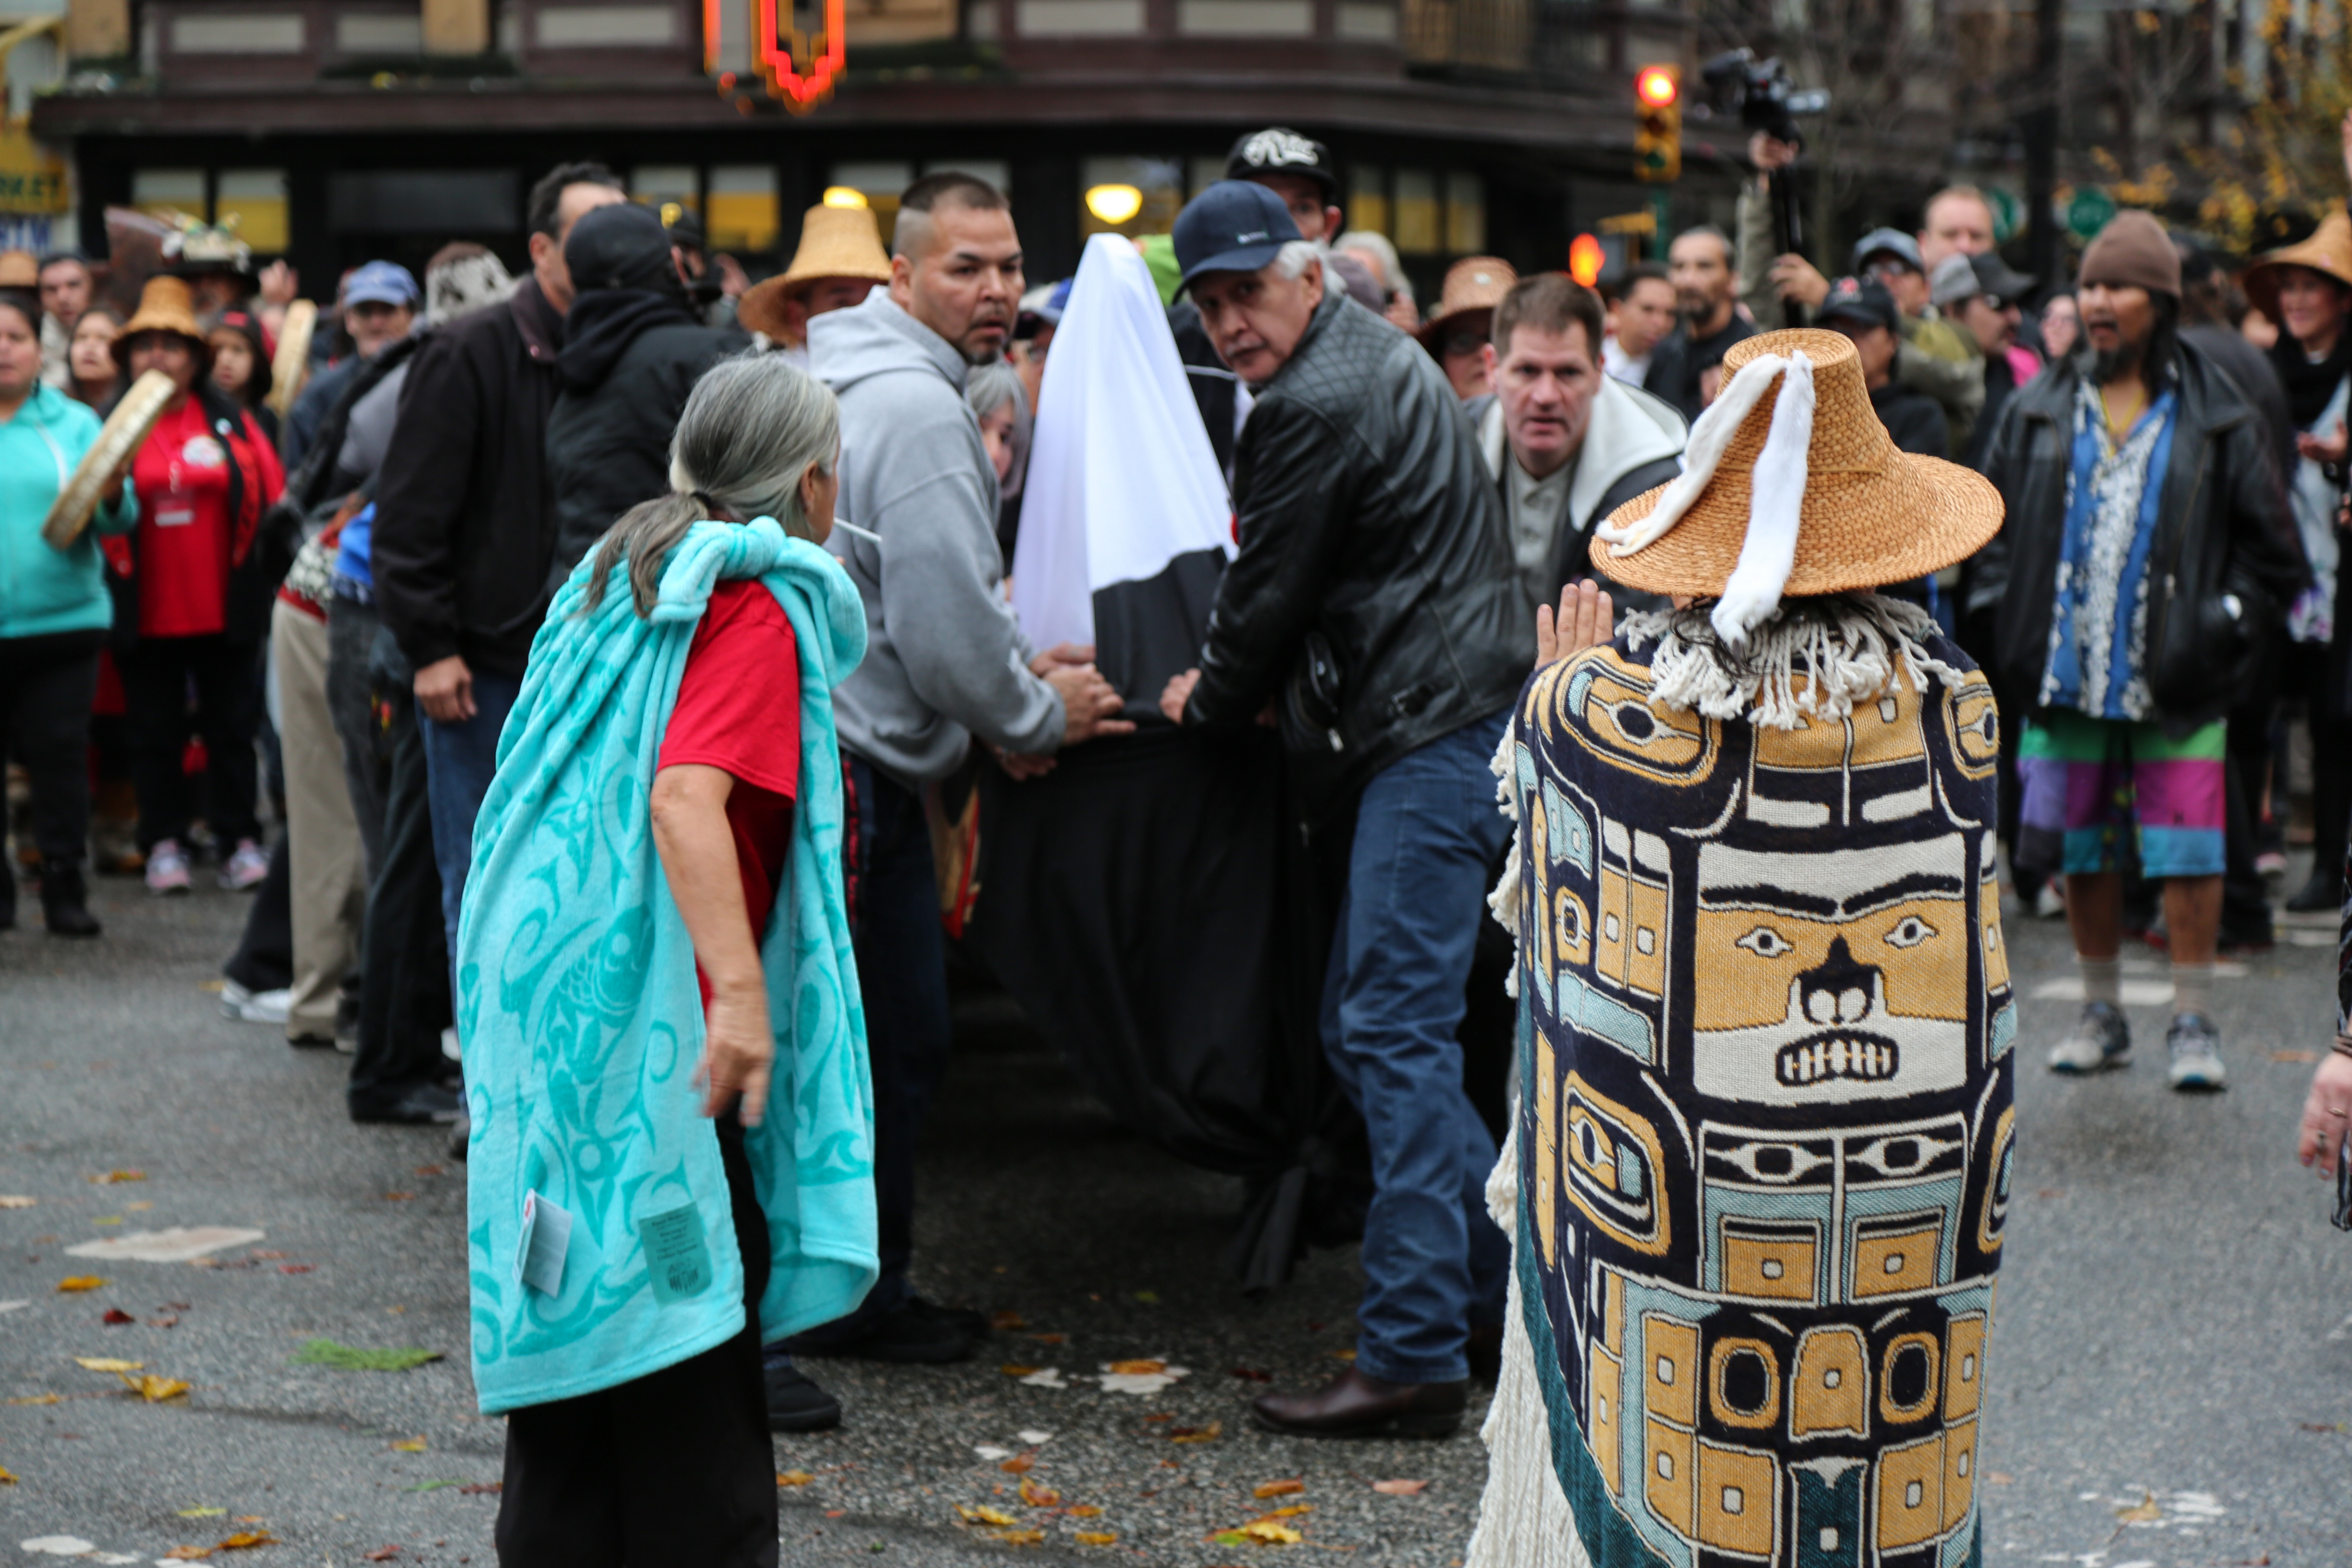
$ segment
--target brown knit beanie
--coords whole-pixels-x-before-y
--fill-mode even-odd
[[[2179,300],[2182,290],[2179,255],[2159,221],[2148,212],[2136,209],[2122,211],[2103,228],[2086,250],[2079,271],[2078,286],[2138,287]]]

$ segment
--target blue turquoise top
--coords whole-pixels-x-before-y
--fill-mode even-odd
[[[693,951],[656,855],[648,805],[656,760],[693,634],[716,580],[760,577],[785,612],[799,647],[802,758],[789,873],[761,944],[777,1055],[767,1117],[745,1140],[774,1261],[758,1316],[764,1342],[839,1317],[860,1302],[877,1274],[871,1096],[865,1023],[845,907],[843,786],[831,696],[866,651],[865,611],[846,574],[828,554],[764,518],[748,525],[697,522],[668,557],[651,618],[637,616],[621,567],[596,610],[583,608],[593,554],[562,586],[534,641],[522,690],[499,742],[497,774],[478,816],[457,943],[459,1019],[472,1128],[468,1171],[472,1358],[480,1410],[490,1414],[610,1388],[701,1353],[743,1329],[743,1279],[717,1139],[689,1081],[705,1037]],[[522,1284],[523,1205],[532,1194],[569,1216],[568,1244],[551,1294],[543,1254]]]

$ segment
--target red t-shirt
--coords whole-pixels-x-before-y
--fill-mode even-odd
[[[178,637],[218,634],[224,629],[237,521],[229,517],[229,465],[234,459],[224,440],[212,430],[199,401],[192,395],[162,416],[134,458],[132,475],[141,513],[137,528],[137,567],[141,636]],[[274,454],[247,423],[246,436],[262,472],[247,475],[247,489],[258,479],[263,493],[245,498],[249,516],[275,499],[284,484]]]
[[[721,768],[736,781],[725,808],[735,844],[746,907],[755,942],[763,935],[786,872],[790,855],[792,804],[797,791],[800,753],[799,675],[796,645],[789,622],[769,589],[756,580],[724,581],[716,586],[691,642],[674,708],[657,756],[657,768],[697,763]],[[697,969],[707,1005],[710,986]]]

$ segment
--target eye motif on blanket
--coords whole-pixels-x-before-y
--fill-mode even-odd
[[[1522,1104],[1518,1151],[1521,1302],[1552,1436],[1552,1461],[1585,1550],[1598,1567],[1958,1568],[1976,1553],[1976,1431],[2014,1144],[2009,1086],[2015,1016],[1999,920],[1992,773],[2000,742],[1990,689],[1948,643],[1929,639],[1953,678],[1906,675],[1852,711],[1779,731],[1654,705],[1652,674],[1622,643],[1540,672],[1523,700],[1509,763],[1519,813]]]

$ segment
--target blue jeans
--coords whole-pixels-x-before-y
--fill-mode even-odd
[[[1507,839],[1488,765],[1509,717],[1507,710],[1412,751],[1372,777],[1361,798],[1324,995],[1321,1030],[1330,1064],[1368,1125],[1375,1183],[1360,1256],[1367,1281],[1359,1318],[1357,1368],[1374,1378],[1411,1384],[1465,1378],[1468,1328],[1502,1322],[1509,1243],[1486,1212],[1484,1186],[1498,1151],[1465,1090],[1458,1027],[1490,870]]]
[[[863,1304],[848,1316],[787,1342],[796,1351],[811,1354],[862,1335],[908,1300],[915,1197],[916,1146],[923,1120],[945,1073],[951,1037],[943,933],[930,837],[921,798],[854,754],[845,754],[856,835],[852,898],[852,932],[866,1026],[875,1101],[875,1173],[877,1205],[879,1277]]]
[[[448,945],[454,963],[463,889],[470,865],[471,841],[477,816],[494,775],[498,742],[509,714],[519,698],[521,679],[475,672],[471,679],[477,712],[470,720],[446,723],[419,715],[426,761],[428,795],[435,857],[440,876],[442,906]]]

